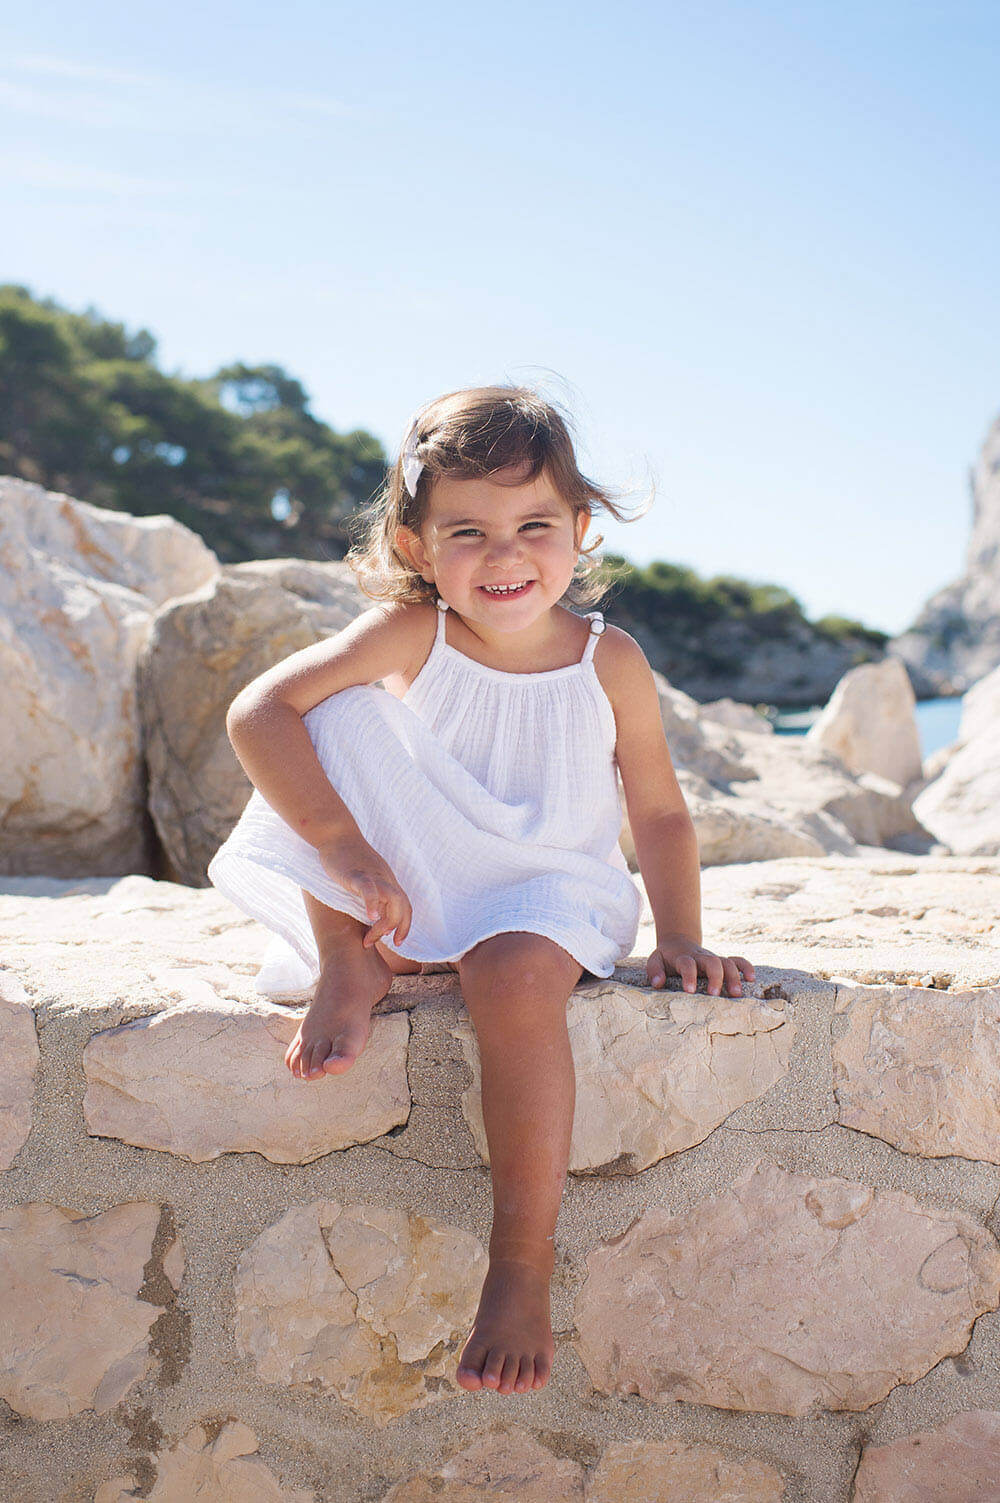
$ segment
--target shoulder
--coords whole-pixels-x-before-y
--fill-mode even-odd
[[[391,601],[377,603],[365,615],[370,624],[369,629],[378,633],[380,637],[391,642],[402,679],[408,685],[428,656],[436,634],[438,611],[434,601],[407,602]]]
[[[658,694],[651,667],[641,647],[631,635],[619,627],[607,623],[594,652],[594,667],[601,685],[613,707],[617,718],[626,707],[634,708],[638,701],[654,699],[658,702]]]

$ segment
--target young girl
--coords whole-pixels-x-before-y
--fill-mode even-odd
[[[738,995],[755,972],[743,957],[720,957],[702,947],[697,839],[671,764],[652,672],[636,641],[591,610],[583,618],[563,605],[603,593],[583,541],[595,506],[625,520],[607,494],[580,474],[563,417],[530,389],[503,386],[450,392],[422,410],[372,511],[367,536],[347,556],[368,596],[380,601],[334,637],[299,652],[259,677],[236,697],[226,722],[232,744],[255,789],[241,820],[208,868],[211,881],[240,907],[276,931],[298,956],[316,993],[284,1058],[303,1082],[347,1071],[367,1044],[371,1009],[389,990],[393,977],[452,962],[477,1034],[494,1203],[488,1270],[474,1326],[456,1373],[462,1388],[525,1392],[545,1385],[555,1353],[548,1311],[554,1233],[569,1156],[576,1086],[566,1024],[566,1000],[583,975],[609,977],[636,940],[641,900],[618,845],[622,817],[615,767],[620,771],[637,858],[655,920],[656,946],[645,967],[652,987],[675,973],[690,992],[703,972],[709,993]]]

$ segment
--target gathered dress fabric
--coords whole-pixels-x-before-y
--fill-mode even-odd
[[[601,611],[589,612],[590,632],[581,660],[561,668],[534,673],[509,673],[478,663],[446,642],[446,602],[438,598],[437,634],[428,658],[402,699],[375,685],[347,687],[314,706],[302,717],[319,762],[367,841],[385,860],[411,903],[412,923],[401,945],[386,933],[380,942],[399,956],[426,963],[456,961],[481,940],[507,931],[530,931],[552,939],[595,976],[608,977],[635,945],[642,901],[619,846],[622,818],[615,759],[616,719],[593,665],[594,648],[605,627]],[[303,888],[324,904],[370,924],[363,902],[326,872],[315,848],[302,839],[255,790],[237,824],[207,868],[216,889],[276,934],[256,985],[265,995],[309,989],[319,977],[319,955],[302,896]]]

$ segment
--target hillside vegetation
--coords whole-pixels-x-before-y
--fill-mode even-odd
[[[375,491],[385,472],[386,455],[376,437],[362,430],[339,434],[310,413],[307,392],[281,366],[234,363],[201,380],[162,372],[155,362],[156,340],[144,329],[132,334],[90,309],[76,315],[49,299],[35,300],[24,286],[0,285],[0,470],[98,505],[142,515],[169,514],[199,533],[225,562],[279,555],[339,559],[347,548],[346,519]]]
[[[198,532],[225,563],[263,557],[342,558],[350,543],[350,520],[384,479],[387,457],[379,441],[365,429],[340,434],[310,413],[308,395],[299,381],[277,364],[232,363],[201,379],[163,372],[156,363],[156,340],[145,328],[132,333],[91,308],[76,314],[50,299],[36,299],[23,285],[0,285],[0,470],[91,503],[141,516],[166,513]],[[887,635],[836,615],[809,623],[795,597],[780,586],[723,575],[704,579],[691,569],[660,561],[639,568],[618,555],[606,554],[606,574],[613,584],[605,603],[642,642],[655,665],[692,693],[758,696],[760,685],[747,680],[747,665],[779,647],[767,685],[777,701],[820,692],[844,666],[882,655]],[[822,670],[813,665],[818,649],[825,655]]]

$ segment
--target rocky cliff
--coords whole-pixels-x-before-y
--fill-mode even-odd
[[[915,679],[926,680],[934,694],[961,694],[1000,663],[1000,416],[989,430],[971,477],[972,505],[972,528],[963,575],[931,597],[910,629],[890,643],[889,651],[903,659]]]

